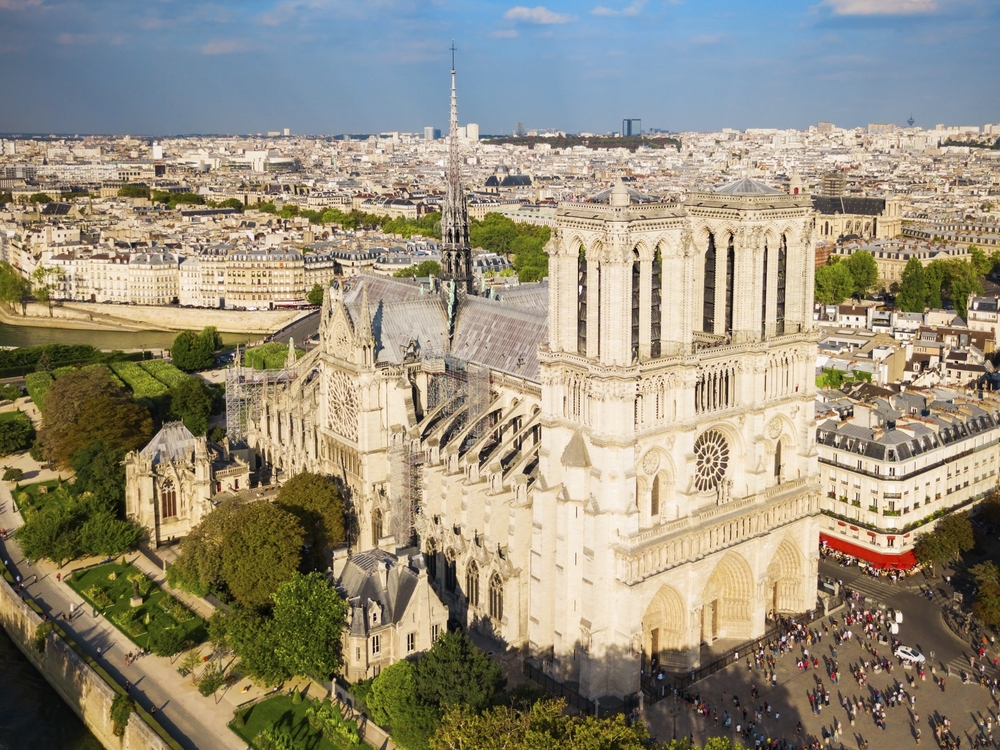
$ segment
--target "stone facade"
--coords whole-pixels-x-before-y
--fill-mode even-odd
[[[814,216],[808,197],[786,195],[750,179],[709,192],[691,194],[685,203],[641,203],[620,183],[599,202],[560,205],[549,252],[548,316],[520,304],[451,294],[432,297],[401,281],[359,277],[328,289],[322,312],[319,347],[297,363],[298,378],[264,393],[259,417],[249,425],[249,443],[269,465],[290,474],[307,469],[338,476],[359,516],[358,549],[418,543],[430,579],[455,620],[542,660],[546,670],[591,697],[632,695],[639,690],[640,671],[655,655],[661,663],[686,669],[699,664],[702,644],[761,635],[768,611],[800,613],[815,607],[820,502],[813,415],[815,339],[812,319]]]
[[[217,446],[203,437],[196,437],[180,422],[166,423],[147,446],[126,456],[126,514],[148,530],[150,546],[154,548],[167,541],[186,536],[220,500],[250,488],[250,467],[246,462],[229,453],[228,445]]]

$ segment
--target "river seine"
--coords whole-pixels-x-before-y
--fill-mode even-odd
[[[4,630],[0,627],[0,750],[23,750],[27,748],[51,750],[103,750],[101,745],[12,642]]]
[[[63,344],[89,344],[99,349],[110,350],[148,349],[152,350],[169,349],[177,334],[173,332],[151,331],[140,331],[136,332],[50,328],[42,327],[16,326],[0,323],[0,347],[24,347],[56,343]],[[224,333],[221,338],[228,345],[246,342],[249,337],[245,335]]]

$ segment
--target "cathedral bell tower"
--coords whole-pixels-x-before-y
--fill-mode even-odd
[[[811,201],[745,178],[716,189],[690,194],[684,203],[652,201],[620,181],[588,202],[561,205],[550,245],[549,340],[540,350],[543,423],[539,488],[534,492],[529,646],[550,673],[577,684],[587,697],[633,695],[653,662],[684,673],[701,662],[701,646],[725,638],[737,643],[761,635],[768,611],[799,614],[815,606],[819,497],[813,421],[815,338],[812,328],[813,258]]]

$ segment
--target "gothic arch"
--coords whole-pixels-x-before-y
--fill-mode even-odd
[[[729,552],[720,561],[708,581],[702,595],[702,639],[709,643],[720,637],[748,637],[751,629],[752,602],[754,597],[754,576],[748,563],[739,553]]]
[[[687,631],[686,622],[688,609],[678,591],[669,585],[663,585],[654,595],[647,608],[642,621],[643,654],[644,668],[651,669],[651,658],[656,658],[658,665],[678,661],[678,653],[687,647]]]
[[[768,609],[781,613],[798,613],[804,611],[801,593],[804,566],[803,557],[797,546],[790,539],[784,538],[773,555],[765,577],[765,586]]]

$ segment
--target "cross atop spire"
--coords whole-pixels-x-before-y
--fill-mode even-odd
[[[467,203],[465,194],[461,184],[461,159],[459,148],[455,56],[456,48],[453,40],[450,49],[452,56],[450,118],[448,167],[446,195],[441,217],[442,241],[442,268],[441,277],[444,282],[453,281],[460,296],[472,290],[471,252]]]

